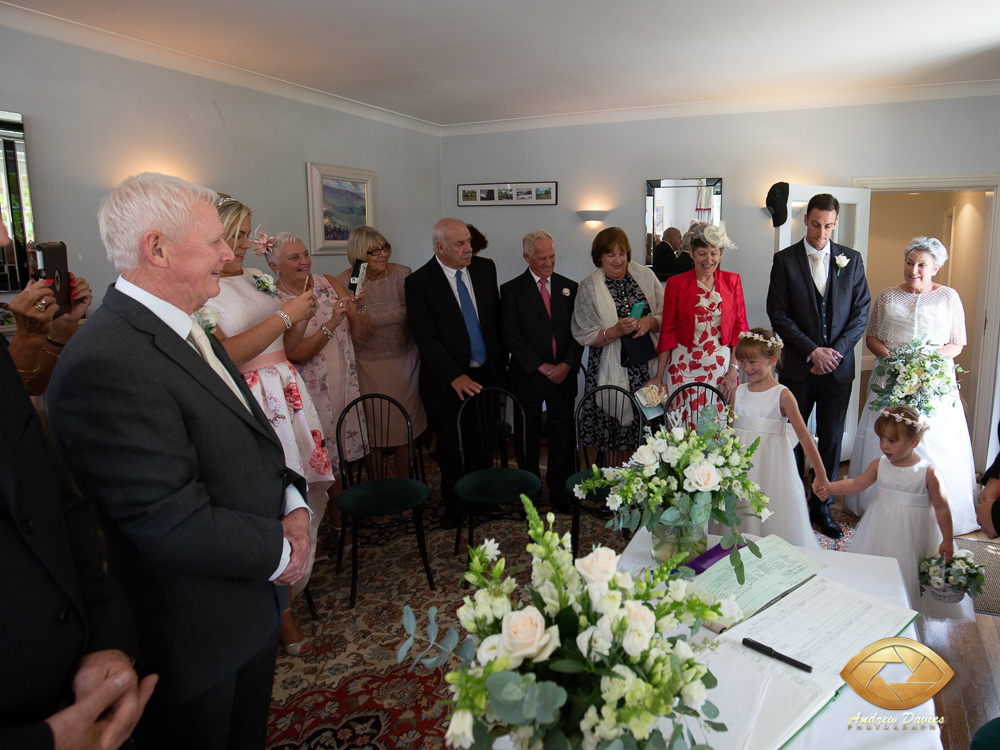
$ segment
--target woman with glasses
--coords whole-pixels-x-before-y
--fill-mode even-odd
[[[351,266],[336,277],[343,285],[348,286],[354,264],[359,260],[368,262],[364,286],[367,312],[371,322],[371,335],[364,340],[355,342],[355,353],[361,394],[377,393],[391,396],[403,405],[411,419],[414,438],[426,429],[426,416],[418,393],[419,359],[417,347],[406,323],[406,305],[404,295],[404,281],[411,272],[410,267],[390,262],[392,248],[381,233],[368,225],[352,229],[348,239],[348,258]],[[397,476],[407,476],[402,468],[408,463],[406,424],[390,426],[390,444],[394,445]]]

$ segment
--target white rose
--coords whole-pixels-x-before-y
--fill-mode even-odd
[[[687,582],[684,580],[670,580],[668,586],[668,595],[671,600],[678,602],[684,599],[687,591]]]
[[[685,434],[685,428],[678,426],[671,429],[671,433],[675,439],[679,441],[683,441]]]
[[[573,561],[577,570],[587,583],[592,583],[596,582],[609,583],[615,574],[619,556],[613,550],[603,547],[597,547],[587,556]]]
[[[474,741],[473,734],[474,719],[472,713],[467,710],[458,710],[451,716],[445,738],[448,745],[454,747],[459,747],[466,750],[471,747]]]
[[[668,448],[663,452],[662,457],[669,465],[674,466],[678,463],[682,455],[682,451],[678,448],[674,446],[668,446]]]
[[[674,645],[673,654],[677,656],[682,665],[694,657],[694,653],[687,641],[679,640]]]
[[[654,452],[661,456],[667,451],[669,445],[665,439],[661,438],[655,438],[647,442]]]
[[[501,636],[503,648],[511,660],[510,669],[516,669],[525,658],[534,658],[547,651],[545,658],[554,649],[550,645],[553,638],[558,642],[558,629],[555,625],[546,630],[542,614],[533,606],[527,606],[523,610],[508,613],[503,619]]]
[[[928,570],[928,575],[933,578],[939,578],[943,576],[943,570],[942,566],[938,565],[932,565]]]
[[[718,490],[721,481],[721,477],[716,467],[706,460],[701,462],[691,464],[684,471],[685,478],[684,487],[685,491],[706,491],[710,492]]]
[[[501,636],[497,634],[493,634],[482,641],[477,651],[477,659],[480,665],[484,665],[503,655],[503,649]]]
[[[623,606],[626,619],[630,629],[635,628],[640,629],[650,635],[655,631],[656,619],[654,612],[647,607],[641,602],[633,600],[625,601]]]
[[[681,690],[681,698],[684,704],[690,708],[700,710],[706,699],[706,692],[704,684],[700,680],[696,680],[685,685]]]
[[[647,476],[652,476],[655,472],[659,464],[659,458],[656,453],[647,445],[642,445],[634,453],[631,460],[634,465],[643,466],[643,473]]]
[[[605,640],[597,628],[592,625],[578,635],[576,641],[577,646],[582,654],[590,656],[595,661],[599,661],[602,656],[606,656],[610,653],[611,643]]]

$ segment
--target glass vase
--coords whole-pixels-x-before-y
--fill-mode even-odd
[[[683,553],[685,557],[680,564],[686,564],[707,550],[707,526],[676,526],[660,523],[652,529],[652,557],[656,563],[664,563],[674,557]]]

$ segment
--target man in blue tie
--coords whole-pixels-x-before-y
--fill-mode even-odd
[[[470,243],[470,233],[465,224],[455,219],[442,219],[433,228],[432,237],[435,257],[406,278],[405,287],[408,324],[419,349],[421,362],[419,386],[429,423],[437,438],[437,455],[442,477],[442,494],[446,510],[440,521],[443,528],[455,528],[459,519],[458,500],[453,489],[461,471],[456,418],[463,401],[488,386],[504,385],[507,357],[499,341],[497,315],[499,300],[495,266],[490,259],[473,255]]]

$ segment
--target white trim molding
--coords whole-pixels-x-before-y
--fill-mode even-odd
[[[977,309],[976,320],[966,322],[973,348],[971,386],[975,395],[976,410],[969,418],[973,449],[977,470],[983,471],[989,463],[988,451],[994,422],[998,351],[1000,347],[1000,295],[989,292],[1000,288],[1000,211],[995,199],[1000,195],[1000,174],[892,177],[854,177],[851,183],[855,187],[864,187],[876,192],[938,191],[974,190],[993,192],[993,207],[984,218],[983,236],[984,240],[980,262],[981,269],[977,299],[982,302],[982,309]]]

